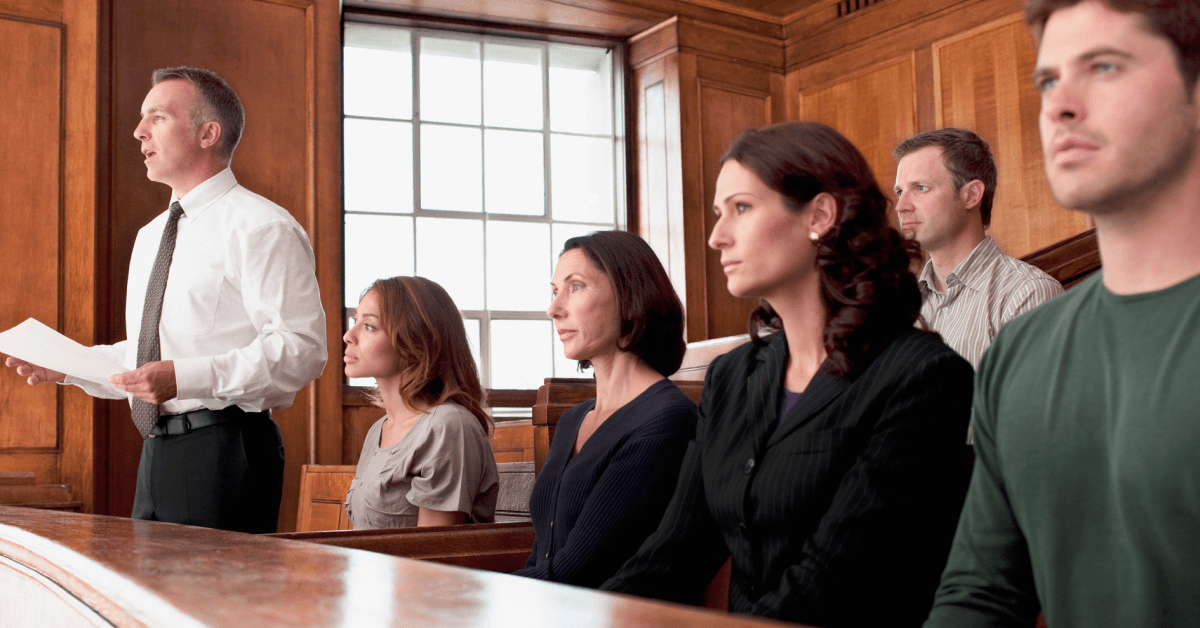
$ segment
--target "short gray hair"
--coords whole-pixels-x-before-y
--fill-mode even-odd
[[[221,139],[216,152],[228,165],[241,138],[245,123],[245,110],[236,94],[220,76],[210,70],[187,67],[176,67],[155,70],[152,77],[152,86],[168,80],[184,80],[195,87],[199,96],[197,103],[189,113],[189,122],[193,131],[205,122],[216,121],[221,129]]]

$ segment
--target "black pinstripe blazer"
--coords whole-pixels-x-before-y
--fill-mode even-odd
[[[762,348],[747,344],[714,361],[707,374],[696,438],[688,447],[678,486],[659,529],[603,588],[693,604],[727,556],[734,558],[729,610],[783,618],[824,626],[917,626],[926,618],[947,556],[970,474],[963,443],[969,419],[973,372],[969,364],[939,340],[914,329],[901,334],[851,380],[818,373],[777,428],[777,416],[788,350],[782,333]]]

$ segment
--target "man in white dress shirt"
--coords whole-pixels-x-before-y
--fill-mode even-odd
[[[234,91],[215,73],[188,67],[156,70],[134,136],[141,144],[149,179],[172,187],[171,203],[183,207],[163,298],[160,326],[161,359],[137,366],[138,345],[146,294],[170,212],[164,212],[139,231],[131,257],[126,308],[127,340],[93,349],[133,370],[110,378],[110,386],[86,382],[11,358],[6,361],[31,383],[56,382],[77,385],[98,398],[135,398],[158,406],[159,417],[144,441],[132,517],[259,533],[275,531],[282,491],[284,445],[269,410],[290,406],[297,391],[321,374],[327,358],[325,321],[314,271],[315,261],[306,233],[284,208],[239,186],[229,166],[244,125],[244,110]]]
[[[893,153],[898,162],[895,189],[897,196],[896,210],[905,236],[917,240],[930,257],[917,280],[923,299],[921,315],[931,329],[941,334],[946,343],[976,367],[995,335],[1005,323],[1062,293],[1061,284],[1039,269],[1002,253],[985,231],[990,222],[997,181],[996,167],[987,143],[969,130],[949,128],[915,135],[901,143]]]

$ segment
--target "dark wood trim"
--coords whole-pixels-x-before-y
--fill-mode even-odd
[[[1056,279],[1066,288],[1073,286],[1101,268],[1101,260],[1094,228],[1077,235],[1025,255],[1022,260],[1039,268]]]
[[[555,43],[590,45],[603,44],[614,45],[622,43],[627,39],[619,36],[568,30],[556,28],[502,23],[414,13],[398,12],[354,6],[347,6],[344,12],[345,21],[350,22],[381,24],[414,28],[424,28],[482,35],[533,39]]]

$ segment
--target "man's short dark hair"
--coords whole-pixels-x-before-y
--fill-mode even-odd
[[[897,162],[907,155],[920,149],[931,146],[941,147],[943,163],[951,174],[956,194],[968,182],[978,179],[984,184],[984,191],[979,206],[980,214],[984,228],[989,227],[997,183],[997,171],[994,160],[987,143],[972,131],[955,128],[948,128],[919,134],[909,138],[900,143],[892,153]]]
[[[1137,13],[1144,17],[1151,32],[1163,37],[1171,43],[1176,56],[1176,60],[1187,90],[1189,102],[1200,74],[1200,4],[1193,0],[1100,0],[1116,11],[1126,13]],[[1046,22],[1055,11],[1074,6],[1084,0],[1027,0],[1025,7],[1025,18],[1036,39],[1040,43]]]
[[[205,122],[216,121],[221,129],[221,140],[216,152],[228,165],[240,140],[245,125],[245,111],[237,95],[221,77],[209,70],[186,67],[160,68],[153,73],[152,86],[168,80],[185,80],[196,88],[199,97],[198,102],[189,113],[189,122],[193,131]]]
[[[683,307],[660,261],[651,248],[641,237],[625,231],[598,231],[587,235],[570,238],[566,242],[562,253],[579,248],[612,282],[619,310],[620,328],[618,343],[620,349],[635,354],[663,376],[669,376],[679,369],[686,349]],[[581,359],[580,368],[587,368],[591,364]]]

